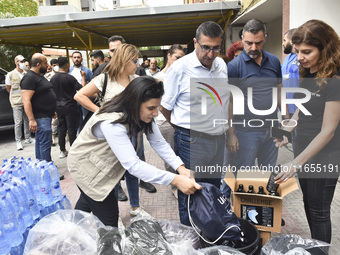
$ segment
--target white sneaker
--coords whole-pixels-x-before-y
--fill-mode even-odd
[[[27,144],[31,144],[32,143],[32,139],[31,138],[27,138],[27,140],[26,138],[24,143]]]
[[[68,151],[66,150],[62,151],[60,151],[59,156],[60,160],[62,158],[64,158],[68,156]]]
[[[137,216],[138,215],[146,217],[151,217],[151,215],[145,211],[144,211],[142,207],[141,206],[136,209],[134,210],[131,209],[130,212],[130,216],[133,217]]]
[[[21,141],[17,141],[16,143],[17,149],[18,151],[23,150],[22,142]]]

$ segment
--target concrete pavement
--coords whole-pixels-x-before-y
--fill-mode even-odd
[[[179,221],[177,201],[171,192],[171,188],[159,185],[155,185],[158,191],[152,194],[148,193],[143,189],[140,189],[140,205],[149,213],[154,217],[158,219],[167,219],[175,221]],[[282,233],[293,234],[297,234],[306,238],[310,237],[309,229],[303,208],[302,195],[300,190],[296,190],[285,197],[283,201],[283,217],[286,222],[286,226],[282,227]],[[34,149],[34,143],[29,145],[24,144],[24,150],[20,151],[16,150],[13,131],[4,131],[0,133],[0,160],[14,156],[28,158],[28,157],[35,158]],[[52,147],[52,159],[58,167],[60,174],[65,174],[65,179],[61,182],[63,193],[70,199],[73,208],[79,196],[79,192],[76,186],[68,172],[66,163],[68,158],[59,159],[59,146]],[[331,209],[332,221],[332,246],[329,254],[339,254],[340,246],[340,183],[338,183],[335,193]],[[164,170],[164,163],[153,150],[147,142],[145,142],[145,154],[147,162]],[[129,226],[131,217],[129,213],[130,207],[129,202],[119,202],[120,214],[124,224]],[[279,152],[278,164],[288,162],[293,156],[291,151],[286,148],[281,148]],[[127,192],[124,180],[122,183],[123,189]],[[278,233],[273,233],[273,237],[279,235]]]

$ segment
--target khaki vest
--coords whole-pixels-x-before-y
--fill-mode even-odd
[[[15,69],[14,70],[8,73],[8,75],[11,81],[11,87],[9,99],[12,107],[14,107],[23,106],[21,90],[20,84],[21,78]]]
[[[100,121],[109,120],[115,121],[121,117],[121,113],[106,113],[98,115],[96,111],[95,113],[86,124],[82,131],[72,145],[72,146],[68,155],[68,169],[73,179],[86,195],[97,201],[103,201],[110,193],[122,177],[126,170],[122,166],[118,160],[105,139],[98,139],[93,135],[92,130],[93,126]],[[142,132],[137,133],[137,150],[140,147]],[[128,126],[126,126],[128,131]]]

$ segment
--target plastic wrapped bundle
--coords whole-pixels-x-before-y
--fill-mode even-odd
[[[239,251],[236,249],[226,246],[221,246],[221,245],[219,246],[215,246],[202,249],[198,250],[193,254],[191,255],[243,255],[246,254]]]
[[[93,255],[97,255],[97,229],[104,226],[96,216],[82,211],[74,210],[61,210],[46,216],[37,223],[30,231],[27,240],[24,252],[25,255],[34,255],[39,254],[58,255],[63,254],[67,255],[72,254]]]
[[[129,255],[172,255],[171,249],[165,238],[164,234],[160,225],[155,219],[147,218],[133,221],[130,226],[126,228],[125,233],[126,237],[124,243],[124,254]]]
[[[98,255],[121,255],[123,254],[122,245],[122,237],[120,232],[117,228],[109,226],[104,226],[106,227],[100,227],[98,230],[97,252]]]
[[[262,248],[262,255],[288,255],[297,254],[301,255],[318,254],[328,254],[329,244],[318,240],[313,239],[303,238],[301,236],[293,234],[286,234],[271,238]]]
[[[201,247],[200,244],[200,239],[199,237],[193,228],[182,224],[178,222],[166,220],[158,220],[159,223],[162,229],[165,236],[165,239],[170,243],[172,247],[178,245],[180,249],[183,249],[183,247],[193,247],[194,249],[198,249]]]

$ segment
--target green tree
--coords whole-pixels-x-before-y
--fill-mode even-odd
[[[0,19],[8,19],[18,17],[38,16],[38,7],[37,3],[33,0],[0,0]],[[29,60],[33,54],[33,48],[31,47],[20,46],[8,45],[0,45],[0,51],[1,67],[8,71],[9,71],[15,68],[14,59],[16,55],[22,55]]]
[[[0,14],[2,19],[4,14],[5,15],[14,15],[14,17],[20,17],[37,16],[38,14],[38,6],[36,1],[32,0],[0,0]]]

